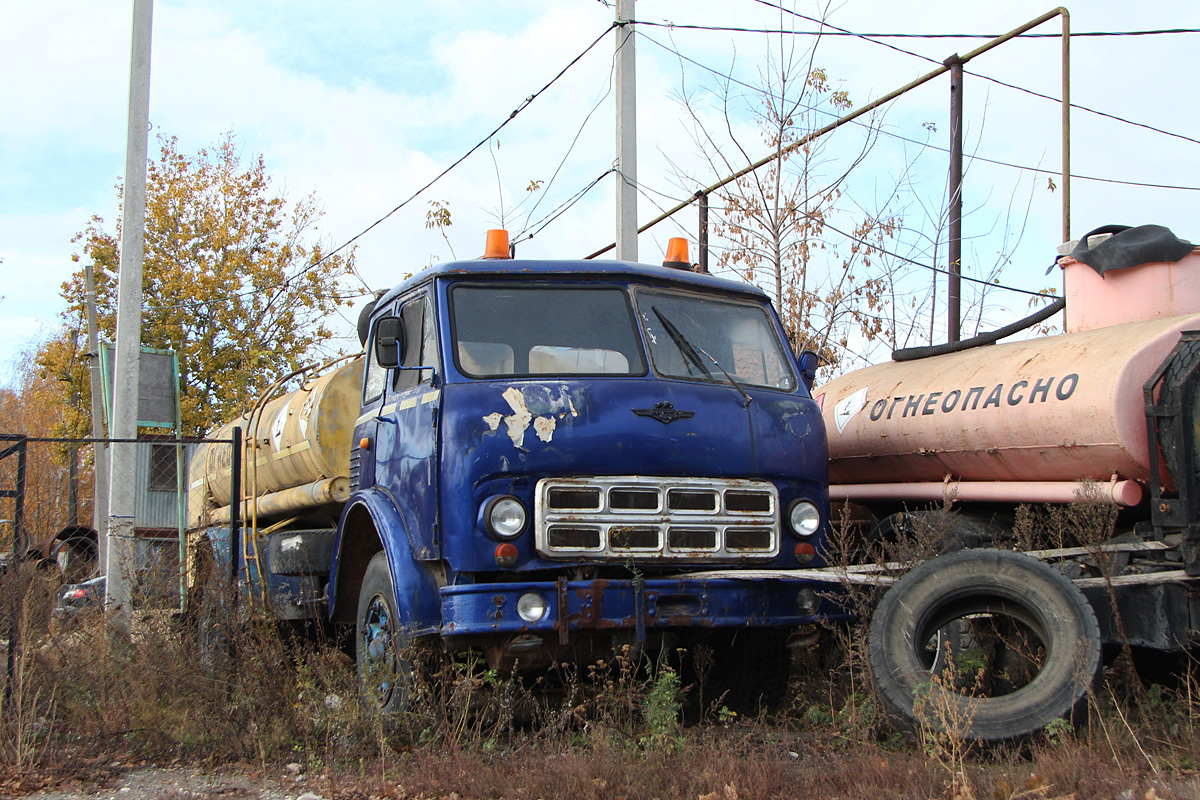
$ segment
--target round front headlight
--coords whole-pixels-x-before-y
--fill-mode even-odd
[[[534,592],[527,592],[519,597],[517,603],[517,611],[520,618],[527,623],[533,623],[539,621],[545,616],[547,608],[546,602],[542,596]]]
[[[789,524],[794,534],[801,537],[810,537],[819,530],[821,523],[821,514],[817,507],[812,503],[806,500],[799,500],[792,503],[789,510]]]
[[[491,499],[488,503],[483,516],[489,533],[494,536],[501,539],[511,539],[520,535],[524,530],[526,523],[526,512],[524,507],[518,499],[512,496],[502,496]]]

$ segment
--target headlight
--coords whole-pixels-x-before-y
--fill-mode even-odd
[[[814,534],[819,530],[821,523],[821,514],[817,507],[812,503],[806,500],[793,501],[789,509],[789,525],[795,536],[808,537]]]
[[[520,535],[524,530],[526,523],[526,512],[524,507],[518,499],[512,496],[501,496],[490,499],[485,508],[483,516],[488,532],[495,537],[501,539],[511,539]]]

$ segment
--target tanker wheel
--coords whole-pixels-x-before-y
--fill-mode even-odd
[[[989,742],[1008,740],[1037,732],[1056,719],[1070,715],[1078,708],[1099,668],[1101,648],[1097,618],[1081,591],[1062,574],[1027,554],[999,550],[966,550],[925,561],[896,582],[886,593],[872,615],[868,639],[868,659],[880,699],[904,728],[926,727],[950,732],[968,739]]]
[[[402,656],[409,642],[396,608],[391,578],[385,552],[381,551],[373,556],[367,567],[360,590],[357,615],[356,636],[356,663],[360,695],[365,706],[369,711],[384,715],[391,715],[408,709],[411,696],[412,678],[412,665]]]

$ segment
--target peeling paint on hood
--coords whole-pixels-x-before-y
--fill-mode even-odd
[[[528,428],[532,420],[532,415],[527,409],[524,396],[519,389],[510,386],[503,392],[502,396],[514,413],[504,418],[507,428],[507,432],[515,447],[519,448],[523,446],[525,432]]]

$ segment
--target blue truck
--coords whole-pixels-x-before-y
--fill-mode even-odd
[[[789,642],[811,641],[814,624],[848,615],[818,584],[794,579],[798,571],[823,566],[829,522],[826,434],[820,410],[810,394],[815,356],[795,353],[767,297],[758,288],[692,271],[684,254],[659,266],[625,262],[511,259],[504,240],[482,259],[436,264],[380,295],[359,316],[363,355],[306,381],[297,391],[263,401],[215,435],[224,439],[235,425],[246,431],[240,465],[228,445],[207,445],[192,460],[190,553],[227,564],[232,542],[243,596],[284,620],[319,620],[353,629],[360,685],[366,703],[388,713],[406,708],[409,644],[432,642],[447,653],[471,648],[504,673],[543,670],[562,662],[589,663],[625,646],[646,653],[705,645],[717,656],[713,679],[732,701],[778,700],[786,684]],[[243,502],[233,503],[228,480],[240,466]]]

